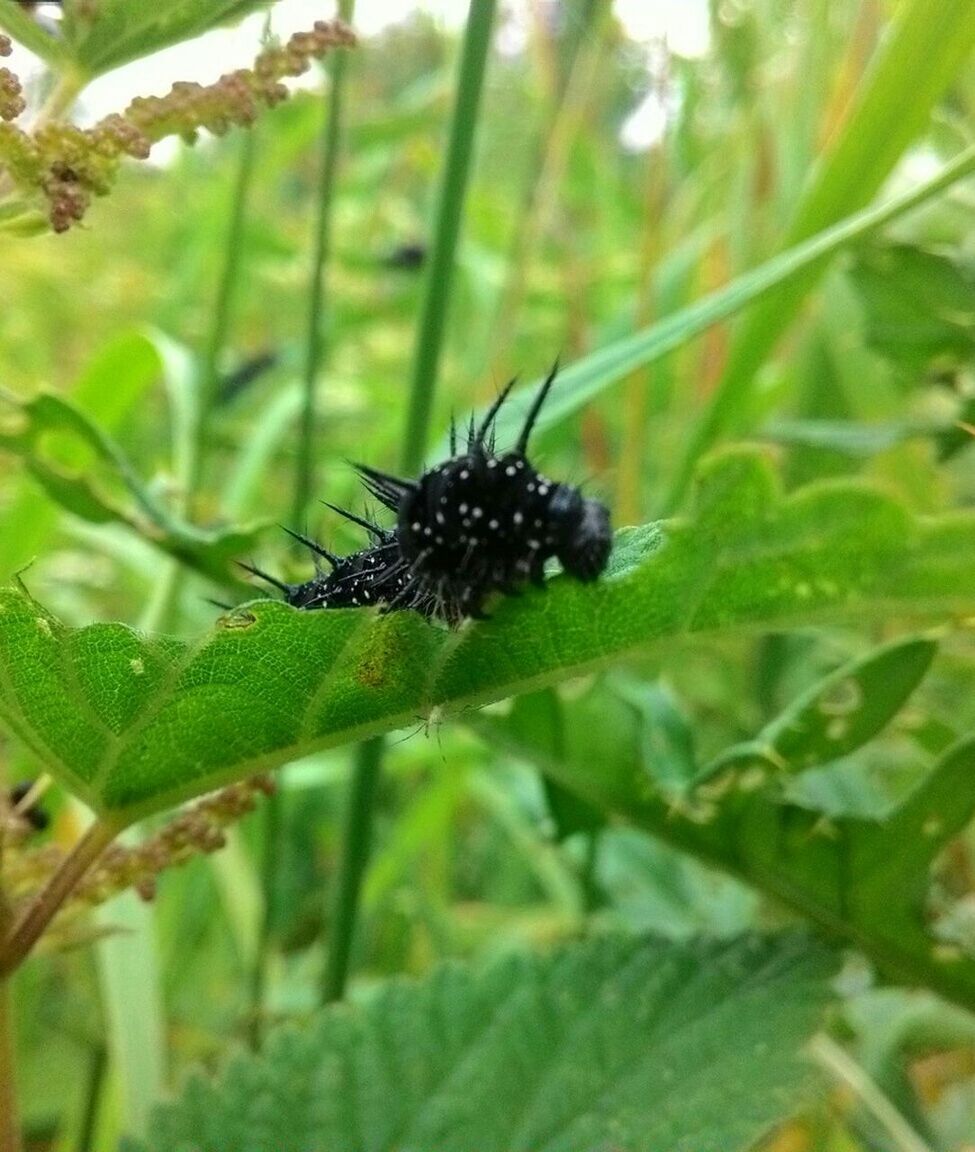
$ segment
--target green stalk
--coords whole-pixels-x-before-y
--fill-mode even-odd
[[[247,203],[254,170],[255,144],[254,129],[243,132],[236,176],[231,195],[229,219],[224,250],[225,256],[213,308],[212,320],[200,372],[194,428],[190,441],[185,475],[183,479],[184,500],[188,505],[200,482],[203,466],[205,437],[210,415],[218,394],[220,362],[227,343],[236,288],[239,281]]]
[[[339,873],[341,880],[335,894],[330,929],[331,944],[325,968],[322,995],[326,1004],[343,998],[347,981],[350,957],[361,884],[370,853],[375,798],[380,775],[384,743],[380,737],[360,744],[357,751],[349,792]]]
[[[321,368],[325,347],[325,329],[327,321],[327,273],[331,250],[331,231],[337,167],[340,147],[348,54],[341,50],[330,57],[331,82],[326,97],[326,106],[321,128],[318,182],[318,207],[315,230],[303,377],[303,401],[299,431],[293,512],[293,522],[296,528],[301,528],[314,485],[314,459],[316,420],[316,382]],[[355,0],[343,0],[339,7],[339,16],[346,24],[352,21]]]
[[[99,1110],[105,1083],[108,1064],[108,1053],[105,1045],[99,1044],[93,1053],[83,1110],[78,1127],[76,1141],[74,1145],[76,1152],[86,1152],[94,1146],[99,1116]]]
[[[869,1075],[844,1049],[825,1033],[819,1033],[809,1045],[809,1053],[818,1064],[855,1097],[885,1131],[891,1142],[891,1152],[934,1152],[914,1129],[876,1082]]]
[[[263,896],[263,910],[251,984],[251,1015],[249,1029],[250,1045],[257,1051],[263,1040],[264,1008],[278,904],[277,895],[278,860],[277,849],[282,840],[283,810],[280,796],[276,792],[266,798],[262,823],[261,870],[261,885]]]
[[[404,472],[411,474],[421,469],[426,448],[437,374],[440,360],[457,242],[468,180],[471,155],[495,8],[495,0],[471,0],[462,53],[456,99],[449,134],[446,160],[441,185],[411,380],[411,397],[401,464]]]
[[[799,204],[782,247],[792,247],[869,203],[911,142],[925,130],[931,112],[975,47],[975,6],[968,0],[909,0],[898,11],[880,54],[861,85],[861,90],[841,133],[832,141]],[[674,476],[663,514],[671,514],[684,500],[698,460],[750,405],[758,372],[826,266],[820,265],[752,310],[734,341],[725,373],[699,423],[692,432]]]
[[[537,155],[526,197],[517,214],[512,241],[506,262],[506,276],[495,311],[489,345],[488,363],[502,379],[510,375],[508,357],[533,258],[550,225],[561,188],[562,178],[591,103],[591,94],[597,82],[605,51],[611,11],[610,5],[604,5],[598,12],[591,8],[585,14],[586,21],[570,64],[566,81],[554,95],[547,130],[537,143]],[[549,35],[547,31],[539,30],[539,36]]]
[[[401,462],[402,471],[411,474],[421,469],[427,441],[436,379],[440,361],[451,277],[462,216],[496,0],[471,0],[462,50],[456,96],[452,117],[413,366],[410,404]],[[323,986],[323,996],[328,1001],[340,999],[344,994],[363,874],[368,860],[377,787],[383,751],[381,738],[363,744],[354,765],[347,810],[345,840],[334,905],[336,912]]]
[[[124,933],[110,934],[95,945],[106,1016],[109,1057],[118,1075],[123,1123],[131,1134],[144,1135],[148,1130],[150,1108],[156,1102],[164,1076],[165,1046],[165,1023],[153,928],[153,911],[128,892],[106,909],[99,909],[96,918],[124,926]],[[241,278],[243,236],[248,199],[255,163],[254,128],[250,128],[242,136],[230,202],[223,261],[206,342],[199,371],[180,395],[183,401],[174,406],[174,465],[179,484],[181,513],[188,518],[203,477],[209,421],[218,395],[220,365],[231,327],[236,290]],[[139,625],[145,631],[165,631],[178,605],[186,568],[173,560],[165,567]]]
[[[327,280],[332,249],[331,236],[347,74],[347,53],[339,52],[330,57],[330,82],[325,94],[319,142],[319,158],[314,245],[308,296],[309,300],[292,517],[295,528],[302,528],[315,483],[316,411],[316,385],[325,354],[328,299]],[[263,1011],[274,930],[278,917],[278,870],[279,846],[285,831],[285,816],[280,796],[276,793],[267,798],[265,809],[262,878],[264,910],[253,977],[251,1035],[252,1046],[259,1047],[262,1035]],[[354,0],[340,0],[338,17],[350,24],[354,14]]]

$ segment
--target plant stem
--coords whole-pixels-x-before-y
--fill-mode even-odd
[[[375,797],[380,774],[384,745],[381,737],[359,744],[349,792],[343,837],[343,847],[338,886],[335,895],[330,936],[331,941],[324,975],[322,997],[326,1004],[343,998],[347,980],[354,928],[363,877],[370,853]]]
[[[555,211],[563,176],[590,105],[605,53],[607,28],[611,25],[609,4],[599,12],[587,10],[592,25],[584,27],[565,82],[554,94],[547,133],[539,143],[534,178],[521,211],[517,213],[512,243],[507,256],[505,279],[492,323],[488,361],[495,374],[504,379],[511,374],[510,351],[533,257],[545,235]],[[548,31],[539,31],[539,38],[548,37]]]
[[[277,906],[278,847],[281,843],[282,805],[280,794],[276,791],[266,798],[263,814],[263,835],[261,863],[261,884],[264,903],[251,983],[251,1016],[249,1028],[250,1045],[255,1051],[260,1049],[263,1033],[263,1013],[274,931],[277,919]]]
[[[5,978],[19,966],[29,953],[73,889],[101,854],[115,838],[121,828],[114,822],[99,817],[88,829],[46,884],[34,897],[21,916],[17,918],[0,946],[0,979]]]
[[[409,475],[422,466],[442,345],[449,290],[466,191],[479,106],[495,8],[495,0],[472,0],[467,20],[449,136],[413,366],[410,405],[400,466]],[[337,1000],[344,995],[362,877],[367,864],[371,840],[375,798],[383,753],[383,740],[377,738],[360,745],[351,780],[342,859],[337,883],[336,912],[323,984],[323,995],[327,1002]]]
[[[330,85],[327,93],[321,131],[317,199],[318,206],[314,242],[303,379],[303,402],[299,432],[293,512],[293,521],[296,528],[301,528],[314,484],[314,458],[316,415],[316,384],[325,352],[325,328],[327,320],[327,273],[331,250],[331,231],[337,170],[340,146],[348,54],[343,51],[330,56]],[[339,7],[339,16],[346,24],[352,21],[355,0],[345,0]]]
[[[254,170],[255,146],[254,128],[243,131],[237,170],[230,205],[230,217],[226,237],[224,262],[213,307],[212,320],[200,372],[193,434],[190,439],[183,483],[184,498],[188,503],[198,486],[202,472],[205,434],[211,410],[218,396],[220,361],[226,346],[235,291],[240,275],[243,233],[249,192]]]
[[[0,1152],[19,1152],[22,1147],[15,1075],[13,1020],[13,1009],[10,980],[4,978],[0,983]]]
[[[816,1061],[842,1084],[849,1089],[886,1132],[891,1141],[892,1152],[932,1152],[931,1148],[914,1130],[881,1089],[862,1067],[853,1060],[845,1050],[825,1034],[819,1034],[810,1045],[810,1051]]]
[[[645,479],[645,451],[647,439],[647,411],[650,392],[654,383],[654,369],[648,367],[635,370],[625,382],[623,402],[624,419],[619,456],[615,514],[623,524],[639,523],[643,521],[642,487]],[[661,234],[659,226],[667,196],[667,160],[666,146],[662,143],[649,151],[645,196],[644,226],[639,258],[639,288],[636,301],[635,320],[637,328],[647,327],[653,321],[655,306],[655,278],[662,253]]]
[[[403,470],[409,474],[419,470],[423,462],[443,339],[456,248],[469,174],[472,149],[495,8],[495,0],[471,0],[461,58],[458,84],[449,135],[446,159],[439,196],[436,220],[412,374],[411,395],[402,462]]]
[[[65,114],[70,111],[77,98],[88,82],[88,77],[67,65],[60,73],[49,93],[32,126],[32,130],[35,134],[38,129],[56,120],[64,118]]]
[[[331,237],[347,70],[347,54],[341,51],[330,58],[330,84],[325,95],[319,145],[319,163],[317,187],[317,209],[311,270],[303,379],[303,396],[299,430],[292,517],[295,528],[303,528],[306,511],[314,487],[316,424],[316,385],[325,354],[328,297],[327,290],[328,267],[331,255]],[[277,920],[279,847],[284,829],[284,817],[281,796],[276,792],[267,798],[265,806],[262,867],[264,912],[254,969],[251,996],[251,1043],[259,1048],[262,1030],[263,1010],[274,928]],[[339,17],[349,24],[354,16],[354,0],[340,0]]]
[[[99,1108],[105,1081],[108,1064],[108,1052],[104,1044],[99,1044],[92,1055],[85,1100],[84,1109],[79,1127],[76,1146],[77,1152],[86,1152],[92,1148],[99,1118]]]

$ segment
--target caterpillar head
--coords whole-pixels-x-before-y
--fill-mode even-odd
[[[578,489],[559,484],[552,495],[549,511],[551,529],[556,541],[556,556],[565,571],[576,579],[586,583],[596,580],[606,567],[612,546],[612,533],[608,508],[597,500],[583,497]]]

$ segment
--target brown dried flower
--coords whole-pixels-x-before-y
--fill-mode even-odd
[[[128,888],[134,888],[145,900],[154,897],[158,875],[165,870],[186,863],[197,855],[211,853],[225,845],[225,828],[253,810],[260,795],[270,794],[274,787],[272,779],[264,774],[230,786],[208,796],[178,813],[171,821],[143,843],[131,847],[117,843],[109,847],[72,893],[56,922],[61,930],[67,924],[74,924],[80,911],[105,901]],[[65,850],[51,841],[29,846],[30,824],[14,817],[8,805],[0,813],[4,850],[0,862],[0,888],[13,911],[27,904],[66,860]]]
[[[132,847],[121,844],[112,845],[74,891],[73,900],[96,905],[131,886],[147,901],[155,895],[157,877],[165,870],[185,863],[200,854],[210,854],[226,844],[224,829],[253,810],[259,796],[272,793],[275,785],[269,776],[261,775],[227,787],[202,799],[182,811],[154,835],[141,844]]]
[[[15,119],[24,111],[26,104],[19,79],[10,69],[3,67],[0,71],[0,119],[7,121]]]
[[[300,75],[332,48],[353,46],[356,37],[344,23],[319,21],[311,31],[295,33],[284,45],[264,49],[251,69],[237,69],[209,85],[177,81],[165,97],[137,97],[122,114],[112,114],[87,131],[64,122],[46,123],[32,135],[11,124],[0,122],[0,169],[5,169],[19,193],[43,198],[53,230],[63,232],[83,217],[93,197],[106,194],[112,188],[122,157],[146,159],[153,143],[175,134],[192,143],[201,127],[220,136],[232,127],[251,125],[263,107],[272,107],[289,95],[283,79]],[[10,121],[20,114],[24,107],[19,80],[8,70],[0,68],[0,120]],[[0,56],[8,42],[0,36]]]

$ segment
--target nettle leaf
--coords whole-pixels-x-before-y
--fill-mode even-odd
[[[766,629],[837,620],[889,619],[893,613],[927,619],[972,613],[975,603],[975,515],[966,512],[935,519],[913,518],[901,504],[873,488],[851,482],[815,485],[783,498],[767,460],[748,450],[719,455],[705,471],[693,517],[620,532],[606,577],[589,586],[556,576],[546,590],[498,603],[492,620],[450,633],[408,612],[379,617],[357,609],[305,614],[278,602],[256,601],[224,618],[196,644],[142,635],[118,623],[69,629],[19,589],[0,592],[0,715],[52,772],[96,808],[123,823],[251,773],[267,770],[314,751],[416,723],[417,718],[462,711],[611,665],[661,639],[745,627]]]
[[[761,731],[756,738],[725,750],[699,775],[698,783],[724,773],[741,773],[754,768],[756,782],[768,767],[776,773],[794,772],[840,759],[859,749],[881,731],[899,711],[925,675],[938,648],[933,638],[911,636],[880,647],[840,668],[813,685]]]
[[[864,307],[867,340],[880,354],[896,363],[905,374],[915,381],[932,362],[965,363],[975,357],[975,278],[970,269],[945,255],[906,244],[872,244],[861,248],[850,273]]]
[[[756,780],[750,772],[725,773],[683,798],[660,785],[645,758],[644,718],[638,705],[620,695],[610,678],[603,678],[582,695],[559,701],[560,715],[534,728],[530,722],[533,707],[551,712],[552,702],[535,693],[519,700],[518,719],[485,711],[467,723],[491,743],[537,765],[545,773],[598,809],[621,816],[671,845],[752,885],[865,952],[886,977],[928,987],[975,1010],[975,958],[945,946],[931,933],[925,906],[932,863],[950,840],[961,833],[975,814],[975,736],[958,740],[939,755],[919,785],[882,820],[865,820],[851,814],[830,818],[792,802],[788,794],[769,786],[768,773]]]
[[[241,1055],[214,1082],[198,1077],[187,1084],[177,1102],[159,1108],[146,1144],[129,1144],[129,1152],[306,1152],[310,1148],[362,1152],[435,1149],[439,1152],[562,1152],[611,1147],[622,1152],[731,1152],[750,1147],[776,1123],[797,1109],[811,1084],[811,1066],[800,1052],[822,1017],[835,964],[832,954],[798,933],[773,939],[750,938],[727,945],[679,944],[611,937],[568,946],[548,957],[516,956],[477,973],[450,964],[421,981],[387,983],[363,1006],[329,1008],[308,1030],[277,1033],[261,1056]]]
[[[90,523],[121,523],[171,556],[219,583],[240,582],[231,569],[231,560],[254,548],[265,525],[201,529],[173,514],[146,485],[116,441],[72,403],[54,394],[42,393],[24,402],[5,397],[10,409],[0,427],[0,449],[20,455],[28,471],[57,505]]]
[[[93,13],[91,6],[83,6],[69,1],[65,6],[62,27],[65,41],[76,67],[89,77],[94,77],[166,47],[198,36],[220,25],[236,21],[257,10],[268,7],[274,0],[154,0],[150,3],[134,3],[130,0],[100,0]]]

